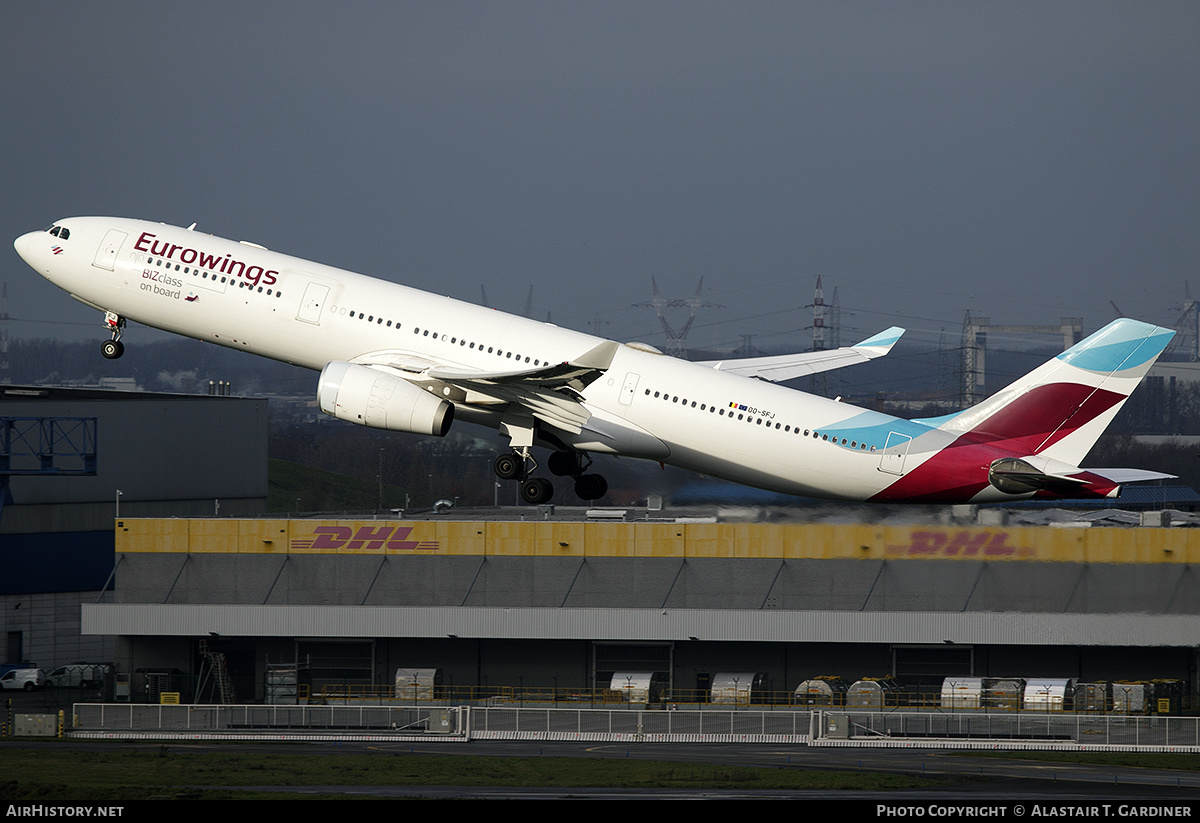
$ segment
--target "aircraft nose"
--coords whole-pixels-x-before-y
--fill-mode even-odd
[[[38,232],[31,232],[20,236],[14,241],[14,248],[24,261],[32,265],[31,254],[35,235],[41,234]]]

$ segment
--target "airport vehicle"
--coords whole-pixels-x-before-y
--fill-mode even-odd
[[[0,689],[9,690],[16,690],[33,691],[41,688],[44,684],[41,670],[36,668],[22,668],[20,669],[13,669],[0,676]]]
[[[694,363],[672,358],[643,343],[619,343],[270,251],[257,244],[227,240],[188,229],[124,218],[77,216],[20,237],[13,244],[25,262],[76,299],[103,312],[109,337],[102,345],[104,357],[120,357],[127,320],[317,370],[321,410],[340,419],[380,429],[443,436],[455,419],[498,429],[512,445],[493,464],[498,477],[518,481],[526,503],[548,503],[554,489],[547,479],[535,476],[534,446],[552,449],[546,466],[555,475],[573,477],[578,497],[598,500],[608,491],[604,476],[589,471],[594,453],[652,460],[782,493],[862,501],[987,502],[1030,498],[1112,497],[1123,483],[1169,477],[1161,473],[1122,469],[1082,469],[1078,465],[1173,336],[1173,331],[1129,319],[1115,321],[982,403],[955,415],[910,421],[785,388],[777,382],[886,355],[903,332],[898,327],[837,351]]]
[[[105,676],[113,671],[113,665],[104,663],[94,663],[78,662],[56,668],[45,675],[45,684],[50,687],[84,688],[99,688],[103,683]]]

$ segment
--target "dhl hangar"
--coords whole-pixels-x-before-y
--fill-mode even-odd
[[[701,689],[717,671],[763,672],[765,688],[782,693],[817,675],[886,676],[929,686],[948,676],[1039,676],[1099,680],[1180,678],[1196,689],[1200,630],[1200,531],[1178,527],[1062,527],[1014,525],[1016,517],[955,522],[948,509],[908,509],[905,523],[883,510],[873,523],[812,523],[796,508],[787,522],[745,522],[745,513],[630,509],[617,521],[611,511],[513,509],[424,515],[423,520],[361,517],[265,518],[267,402],[240,398],[9,387],[2,392],[5,419],[95,419],[94,473],[8,477],[11,495],[0,516],[0,610],[9,661],[30,660],[45,669],[82,660],[113,662],[119,672],[170,672],[186,695],[205,662],[202,650],[223,652],[242,701],[264,700],[267,668],[299,662],[311,688],[334,684],[387,686],[401,667],[438,669],[444,683],[487,690],[520,685],[566,688],[604,687],[613,671],[664,671],[675,689]]]

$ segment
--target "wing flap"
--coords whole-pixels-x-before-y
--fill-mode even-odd
[[[498,371],[487,371],[443,364],[401,352],[379,352],[357,358],[352,362],[393,367],[404,371],[419,373],[426,378],[455,384],[494,385],[504,384],[546,388],[569,386],[580,390],[608,369],[620,345],[614,341],[606,341],[578,357],[562,363],[529,369]]]
[[[491,372],[435,363],[403,352],[380,352],[365,356],[355,361],[407,372],[413,380],[440,382],[463,390],[466,403],[470,397],[484,402],[516,404],[526,409],[538,420],[573,434],[579,434],[591,415],[578,400],[578,394],[609,368],[620,344],[614,341],[604,341],[581,355],[563,363],[530,369]]]
[[[517,401],[531,412],[535,418],[572,434],[579,434],[590,418],[590,414],[581,403],[550,392],[526,392]]]

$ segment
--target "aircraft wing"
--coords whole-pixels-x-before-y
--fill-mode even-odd
[[[490,386],[506,385],[533,388],[555,389],[564,387],[580,391],[602,374],[609,366],[620,344],[614,341],[605,341],[577,358],[556,365],[516,371],[492,372],[475,371],[452,367],[433,366],[424,372],[429,378],[452,383],[469,383]]]
[[[892,327],[855,345],[832,350],[731,360],[704,361],[700,364],[710,366],[714,369],[749,377],[756,377],[773,382],[778,382],[860,363],[888,354],[905,330],[899,327]]]
[[[438,364],[405,355],[369,355],[356,361],[371,365],[385,366],[407,372],[414,381],[436,381],[461,389],[466,397],[459,402],[484,405],[506,403],[525,407],[536,419],[577,435],[591,416],[579,400],[580,393],[608,369],[620,345],[614,341],[606,341],[568,362],[533,369],[488,372]]]

